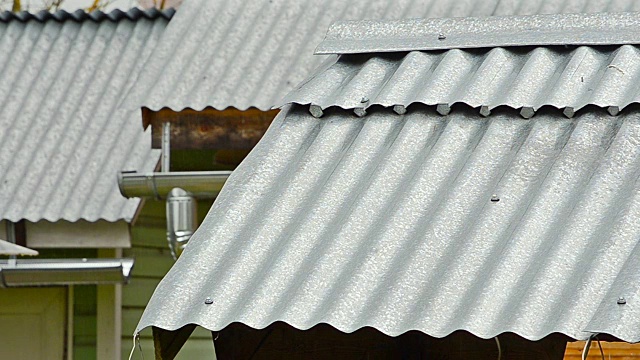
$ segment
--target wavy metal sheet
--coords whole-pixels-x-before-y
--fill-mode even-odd
[[[334,106],[354,110],[362,116],[369,107],[377,105],[394,108],[401,114],[410,104],[419,103],[436,106],[441,114],[447,114],[453,104],[461,103],[480,109],[481,114],[487,116],[495,107],[506,106],[521,110],[521,114],[527,118],[546,105],[561,109],[569,117],[589,104],[605,108],[614,115],[631,104],[640,102],[640,89],[637,85],[640,80],[640,48],[631,44],[618,47],[597,48],[584,46],[571,49],[561,47],[509,48],[495,48],[488,50],[451,50],[443,52],[413,52],[398,54],[347,55],[327,65],[317,74],[286,96],[283,103],[311,104],[313,113],[320,117],[322,110]]]
[[[167,107],[177,111],[187,108],[198,110],[211,107],[221,110],[231,106],[242,110],[253,107],[266,111],[276,104],[294,87],[307,78],[327,57],[312,55],[315,48],[322,40],[331,24],[339,20],[428,18],[503,15],[517,15],[592,12],[615,12],[640,10],[640,0],[603,1],[599,0],[356,0],[349,1],[337,0],[188,0],[183,3],[163,36],[161,45],[157,48],[140,76],[140,80],[129,94],[126,107],[131,109],[143,106],[155,110]]]
[[[116,178],[119,170],[153,171],[160,154],[150,148],[150,134],[142,131],[139,111],[123,111],[118,108],[118,102],[157,43],[168,22],[164,15],[151,18],[143,16],[128,17],[119,15],[117,20],[105,21],[58,20],[53,18],[25,21],[9,20],[0,22],[0,218],[15,221],[25,219],[35,222],[43,219],[50,221],[105,220],[110,221],[131,220],[139,203],[138,199],[126,200],[118,190]]]
[[[68,21],[75,21],[79,22],[86,21],[93,21],[98,22],[103,21],[107,21],[117,22],[124,19],[135,21],[143,18],[152,20],[162,18],[169,21],[175,12],[175,9],[159,10],[153,8],[146,10],[141,10],[137,8],[133,8],[125,12],[117,9],[108,13],[103,12],[99,10],[90,12],[86,12],[82,10],[78,10],[74,12],[68,12],[64,10],[59,10],[55,12],[51,12],[44,10],[34,13],[24,11],[15,13],[10,11],[5,11],[0,13],[0,21],[4,22],[15,21],[26,22],[31,20],[40,22],[53,21],[57,21],[61,22]]]
[[[640,14],[633,12],[628,13],[564,14],[553,14],[518,16],[471,17],[443,19],[374,20],[344,21],[335,23],[330,27],[326,36],[316,49],[315,54],[342,54],[396,52],[403,52],[415,50],[435,50],[465,48],[560,45],[609,45],[640,44]]]
[[[587,339],[590,330],[607,333],[629,342],[640,342],[640,270],[640,112],[613,117],[603,111],[584,113],[571,120],[545,113],[527,121],[508,111],[484,119],[464,110],[444,117],[430,110],[413,109],[403,116],[381,108],[362,118],[339,109],[320,119],[310,116],[305,109],[296,106],[282,110],[260,143],[232,175],[184,253],[157,288],[136,330],[151,326],[174,330],[192,322],[217,331],[236,321],[258,329],[280,320],[303,330],[323,322],[348,333],[369,325],[391,336],[415,329],[440,338],[456,330],[465,330],[486,339],[510,331],[529,339],[539,339],[551,333],[562,333],[576,339]],[[621,295],[627,300],[625,305],[616,304]]]

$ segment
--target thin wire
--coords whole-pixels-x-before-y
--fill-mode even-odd
[[[502,354],[501,345],[499,340],[497,336],[493,338],[495,339],[498,351],[498,359],[496,360],[501,360]]]
[[[601,356],[602,360],[605,360],[605,356],[604,353],[603,348],[597,334],[592,334],[586,342],[583,351],[581,359],[583,360],[587,360],[587,358],[591,344],[594,338],[597,341]]]
[[[605,360],[605,357],[603,349],[600,341],[597,337],[596,335],[596,338],[599,348],[601,355],[602,360]]]
[[[140,340],[140,336],[138,332],[136,335],[136,339],[141,356],[142,360],[144,360],[144,355]]]

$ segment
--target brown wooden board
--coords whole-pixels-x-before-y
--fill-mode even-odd
[[[601,344],[603,351],[605,360],[640,360],[640,343],[635,344],[631,344],[623,342],[618,342],[602,341]],[[567,346],[564,359],[567,360],[580,360],[585,344],[584,340],[579,342],[570,342]],[[596,341],[593,341],[590,348],[589,354],[587,358],[589,360],[602,360],[602,355]]]
[[[162,124],[167,122],[171,123],[171,150],[188,149],[226,149],[247,150],[252,149],[264,134],[279,110],[263,111],[253,108],[242,111],[232,108],[224,110],[216,110],[211,108],[198,111],[187,109],[177,112],[170,109],[162,109],[158,111],[152,111],[143,107],[142,112],[143,124],[145,128],[152,126],[152,147],[157,149],[161,148],[162,130]]]

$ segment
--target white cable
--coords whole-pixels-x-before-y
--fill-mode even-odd
[[[133,358],[134,353],[137,345],[140,351],[140,352],[142,359],[143,360],[144,360],[144,354],[141,346],[139,333],[138,333],[134,335],[133,340],[133,344],[132,349],[130,353],[129,358],[128,360],[132,360]]]
[[[132,340],[133,340],[133,344],[128,360],[132,360],[133,356],[136,346],[136,337],[134,336]]]
[[[499,340],[497,336],[493,338],[495,339],[498,351],[498,359],[496,360],[501,360],[502,354],[501,345]]]

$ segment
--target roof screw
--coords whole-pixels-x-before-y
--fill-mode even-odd
[[[491,198],[491,202],[496,202],[500,201],[500,199],[497,194],[493,194]]]
[[[360,102],[362,103],[366,103],[370,101],[369,100],[367,97],[362,97]]]
[[[625,305],[627,302],[625,298],[623,297],[619,297],[617,301],[617,304],[621,305]]]
[[[438,40],[445,40],[446,38],[446,36],[445,35],[441,33],[441,34],[438,35]]]
[[[211,298],[207,297],[204,302],[206,305],[210,305],[213,304],[213,300]]]

